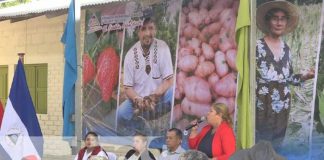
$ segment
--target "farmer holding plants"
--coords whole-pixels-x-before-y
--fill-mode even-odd
[[[284,138],[287,126],[291,102],[291,95],[289,85],[299,85],[304,81],[314,77],[314,70],[312,69],[303,74],[294,74],[292,62],[291,60],[292,54],[289,47],[280,37],[288,33],[289,33],[295,29],[298,23],[299,13],[298,7],[289,2],[280,0],[263,3],[258,7],[256,16],[257,22],[257,27],[266,35],[257,41],[256,52],[256,63],[257,67],[256,74],[256,80],[257,84],[256,93],[256,143],[260,140],[267,140],[272,142],[272,145],[276,151],[279,151]]]
[[[156,38],[155,39],[156,31],[156,27],[152,17],[148,17],[143,20],[143,25],[139,27],[137,33],[140,40],[134,44],[126,54],[124,62],[124,82],[125,92],[128,98],[118,107],[117,116],[119,128],[124,127],[132,129],[142,129],[136,121],[136,117],[140,116],[146,119],[149,118],[157,118],[157,114],[170,111],[172,99],[173,69],[170,50],[165,42]],[[130,129],[130,134],[132,134]]]

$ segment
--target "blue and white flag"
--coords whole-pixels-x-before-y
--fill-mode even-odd
[[[0,143],[3,148],[7,153],[13,160],[20,160],[27,157],[33,157],[37,159],[41,159],[43,152],[43,139],[41,130],[31,97],[29,91],[22,62],[19,60],[17,65],[12,84],[9,96],[4,113],[3,118],[2,124],[0,132]]]

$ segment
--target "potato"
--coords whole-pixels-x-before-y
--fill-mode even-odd
[[[206,43],[202,43],[202,52],[204,56],[207,60],[212,60],[213,59],[215,54],[213,49],[210,45]]]
[[[180,48],[179,53],[179,55],[178,60],[187,55],[192,55],[194,52],[195,51],[191,48]]]
[[[199,63],[195,72],[195,74],[196,76],[204,78],[204,77],[208,76],[215,71],[215,68],[213,63],[209,61],[207,61]]]
[[[183,36],[189,39],[189,38],[198,37],[200,33],[200,31],[195,27],[191,24],[190,23],[186,23],[183,30]]]
[[[199,117],[206,116],[206,115],[210,109],[210,104],[208,103],[195,103],[191,101],[186,98],[184,98],[181,104],[182,111],[186,114],[195,116]]]
[[[214,71],[208,78],[208,82],[211,87],[212,87],[216,84],[217,80],[218,82],[220,78],[219,77]]]
[[[192,55],[186,55],[177,60],[179,61],[178,64],[178,69],[179,67],[182,71],[186,72],[190,72],[195,70],[198,64],[198,58],[196,56]]]
[[[219,75],[221,77],[225,76],[229,71],[229,68],[226,62],[226,58],[224,53],[220,51],[218,51],[215,53],[215,57],[214,59],[217,75]]]
[[[186,97],[190,100],[194,102],[201,103],[210,103],[212,99],[209,85],[207,81],[199,77],[193,76],[186,78],[186,80],[184,84],[184,90]]]
[[[188,17],[188,21],[197,28],[199,28],[202,23],[203,23],[204,19],[204,17],[200,17],[202,16],[198,13],[200,12],[195,11],[191,11],[190,13],[189,11]]]
[[[232,70],[237,71],[236,62],[236,57],[237,53],[235,49],[231,49],[227,51],[226,54],[226,61],[228,65],[229,65]]]
[[[232,97],[236,96],[236,76],[232,73],[230,73],[228,74],[218,81],[216,83],[213,88],[216,94],[220,96],[227,97]]]
[[[214,35],[209,39],[209,43],[211,47],[215,50],[218,50],[219,40],[219,36],[220,35],[216,34]]]
[[[221,103],[225,104],[228,108],[228,111],[230,114],[234,112],[235,105],[235,101],[234,97],[227,97],[229,98],[222,97],[218,97],[216,101],[216,103]]]

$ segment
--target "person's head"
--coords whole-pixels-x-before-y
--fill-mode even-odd
[[[172,129],[169,129],[166,135],[166,144],[168,148],[170,151],[174,151],[181,145],[182,139],[182,131],[180,129],[174,128],[170,128]]]
[[[156,34],[156,27],[154,21],[155,20],[151,17],[147,17],[149,18],[145,18],[143,22],[143,25],[138,28],[138,35],[142,48],[147,49],[150,47],[153,41]]]
[[[98,136],[95,132],[88,132],[85,137],[85,146],[88,148],[93,148],[99,145]]]
[[[142,151],[146,150],[148,142],[147,136],[143,134],[139,133],[136,133],[134,136],[133,141],[133,145],[134,149],[138,152],[142,152]]]
[[[196,150],[188,150],[179,157],[179,160],[209,160],[208,156],[204,153],[200,151]]]
[[[268,28],[268,34],[270,34],[278,37],[283,35],[287,27],[288,22],[289,18],[289,17],[288,13],[284,10],[279,8],[274,8],[270,10],[269,10],[265,16],[265,21]]]
[[[221,103],[213,103],[211,107],[210,106],[210,110],[207,114],[207,123],[208,123],[213,126],[218,125],[223,121],[227,122],[230,125],[232,125],[232,120],[228,111],[228,107],[225,104]]]
[[[293,4],[287,1],[281,0],[277,0],[268,2],[262,4],[258,7],[256,16],[257,22],[257,27],[264,33],[270,35],[277,36],[281,36],[294,30],[298,23],[299,17],[299,11],[297,7]]]

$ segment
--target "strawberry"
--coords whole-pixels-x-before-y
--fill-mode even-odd
[[[101,52],[97,60],[97,74],[96,81],[99,86],[101,91],[101,95],[104,102],[108,102],[111,98],[114,87],[116,86],[118,82],[119,66],[119,57],[116,52],[114,48],[110,47],[108,47]]]
[[[93,63],[91,58],[90,58],[89,54],[83,54],[83,85],[86,85],[87,84],[94,79],[95,75],[95,67]]]

